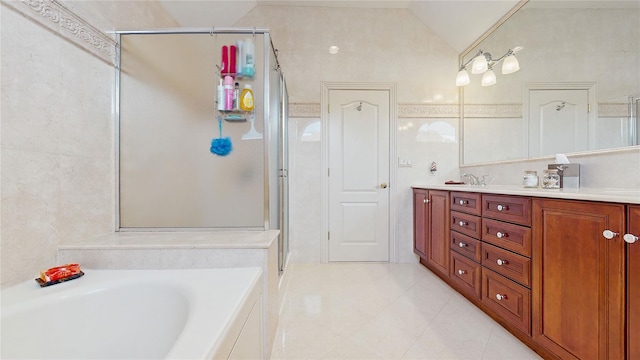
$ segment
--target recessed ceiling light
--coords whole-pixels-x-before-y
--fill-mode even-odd
[[[337,54],[339,51],[339,47],[338,47],[334,45],[335,46],[330,46],[329,49],[329,53],[332,54]]]

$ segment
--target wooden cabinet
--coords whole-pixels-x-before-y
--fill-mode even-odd
[[[579,359],[640,360],[640,239],[640,205],[482,193],[481,188],[475,192],[414,189],[415,252],[421,256],[421,262],[490,316],[546,359]],[[449,277],[443,277],[446,268]]]
[[[427,240],[427,231],[426,231],[428,224],[428,208],[427,204],[428,200],[428,190],[414,189],[413,194],[414,222],[413,220],[414,234],[414,252],[420,256],[420,258],[426,258]]]
[[[484,267],[482,271],[483,296],[482,300],[484,304],[495,312],[501,317],[525,333],[529,334],[531,318],[530,290]]]
[[[625,359],[625,316],[624,312],[625,298],[625,245],[621,235],[610,240],[603,238],[603,231],[608,229],[616,233],[622,234],[625,227],[625,205],[592,202],[535,198],[533,202],[532,240],[533,248],[532,256],[534,269],[532,282],[533,318],[533,338],[535,342],[545,347],[562,359]]]
[[[445,278],[449,277],[450,252],[449,239],[449,212],[450,207],[449,200],[449,191],[444,191],[414,189],[414,250],[420,257],[422,263]]]
[[[628,206],[627,218],[628,226],[625,240],[629,241],[627,248],[627,344],[628,348],[627,353],[627,359],[632,360],[640,360],[640,243],[637,239],[640,235],[640,205]]]

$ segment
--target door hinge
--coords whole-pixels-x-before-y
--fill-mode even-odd
[[[330,232],[328,232],[327,239],[329,242],[330,240]]]
[[[330,104],[327,104],[327,113],[330,113]]]
[[[587,104],[587,112],[590,113],[591,112],[591,108],[590,104]]]
[[[328,168],[327,171],[327,176],[330,177],[330,168]]]

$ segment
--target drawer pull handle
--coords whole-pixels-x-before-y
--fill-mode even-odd
[[[508,263],[508,261],[506,260],[499,259],[495,262],[500,266],[507,265]]]
[[[510,208],[506,205],[502,205],[500,204],[497,206],[497,210],[500,211],[508,211],[509,209]]]
[[[605,238],[610,240],[619,235],[619,233],[615,232],[612,231],[607,229],[608,230],[604,230],[602,234]]]
[[[497,294],[496,295],[496,299],[499,301],[503,300],[507,300],[508,299],[506,293],[505,295]]]
[[[638,241],[639,239],[639,237],[629,233],[624,235],[623,238],[627,243],[632,244]]]
[[[461,205],[465,205],[469,204],[469,201],[465,200],[459,200],[459,204]]]
[[[458,274],[461,275],[463,275],[467,273],[467,271],[465,270],[458,270]]]
[[[504,233],[499,231],[496,234],[496,236],[499,238],[504,238],[502,237],[506,238],[508,237],[508,233]]]
[[[457,245],[461,248],[463,248],[467,246],[468,245],[462,242],[461,242]]]
[[[468,225],[468,223],[463,221],[459,221],[459,226],[463,227],[464,226]]]

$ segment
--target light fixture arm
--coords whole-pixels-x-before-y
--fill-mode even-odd
[[[520,46],[518,46],[508,50],[503,56],[494,59],[490,53],[485,52],[481,49],[472,57],[461,66],[456,77],[456,86],[466,86],[471,82],[466,68],[471,65],[471,74],[483,74],[483,86],[489,86],[495,84],[495,75],[492,70],[494,66],[504,61],[502,68],[502,74],[512,74],[520,69],[518,61],[514,55],[524,48]]]
[[[522,47],[517,47],[513,49],[509,49],[504,55],[494,60],[489,52],[485,52],[481,49],[479,52],[472,57],[460,67],[460,70],[466,69],[468,65],[472,63],[479,55],[484,55],[487,61],[488,67],[492,67],[497,64],[504,60],[507,56],[514,55],[519,51],[522,50]]]

